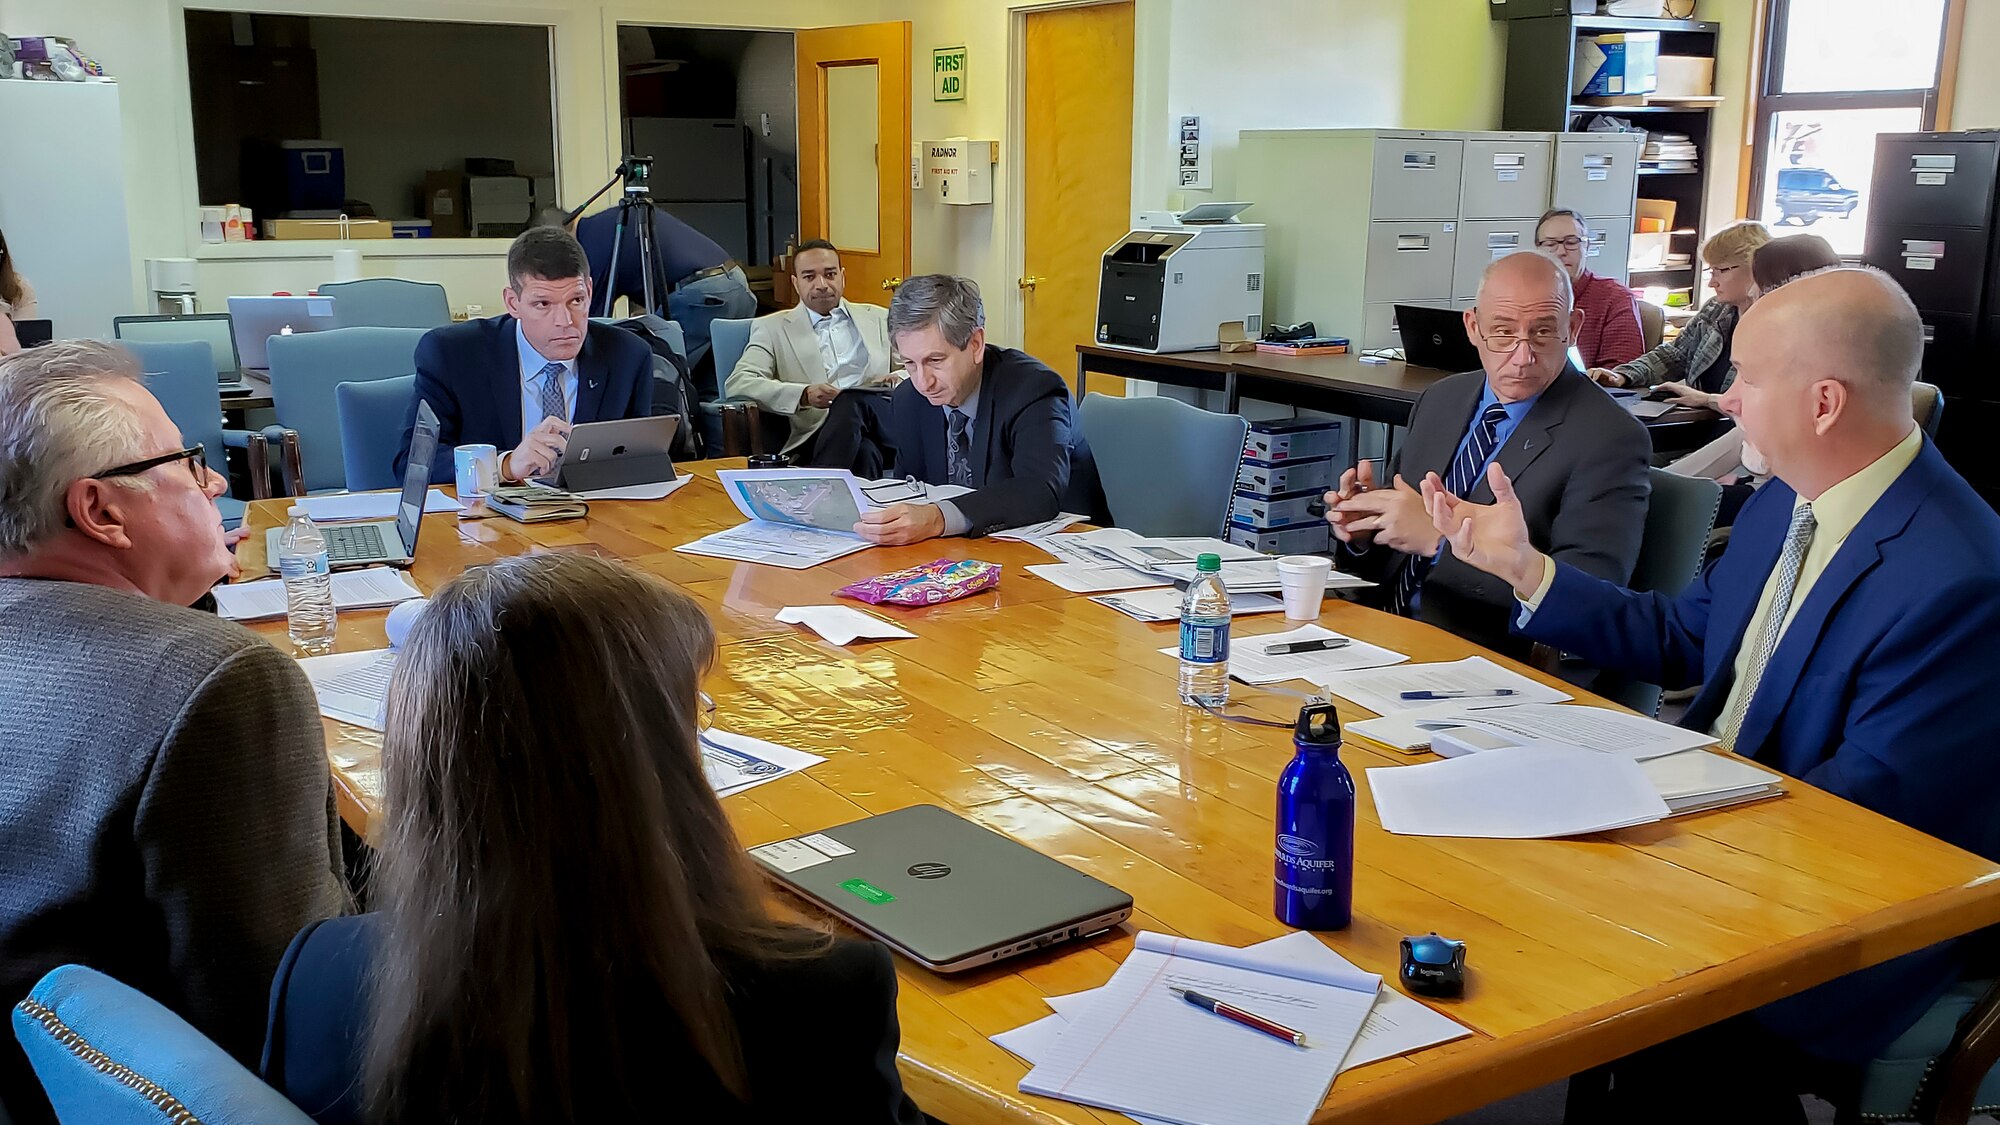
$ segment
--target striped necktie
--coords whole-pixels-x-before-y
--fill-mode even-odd
[[[545,365],[538,374],[542,384],[539,391],[539,404],[543,418],[554,417],[569,421],[569,412],[563,385],[564,363],[552,362]]]
[[[1810,503],[1801,503],[1795,509],[1777,568],[1777,585],[1741,689],[1737,693],[1728,718],[1719,735],[1723,747],[1733,750],[1745,716],[1768,663],[1782,634],[1796,589],[1801,568],[1815,531],[1816,520]]]
[[[1505,406],[1495,401],[1487,407],[1473,426],[1471,434],[1451,464],[1444,486],[1453,496],[1463,498],[1471,491],[1498,444],[1498,428],[1506,416]],[[1433,562],[1432,558],[1406,555],[1397,570],[1391,589],[1389,610],[1399,615],[1407,614]]]
[[[948,427],[947,457],[948,483],[969,488],[973,486],[973,475],[967,451],[970,418],[956,409],[947,407]]]

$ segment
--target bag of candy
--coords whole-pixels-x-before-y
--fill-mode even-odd
[[[958,561],[939,559],[932,562],[853,583],[836,591],[838,595],[854,598],[870,604],[891,604],[911,606],[927,606],[958,599],[992,588],[998,584],[1001,570],[1000,565],[972,560]]]

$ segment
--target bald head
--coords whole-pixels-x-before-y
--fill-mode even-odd
[[[1574,294],[1568,270],[1554,257],[1538,250],[1514,252],[1490,263],[1483,272],[1478,290],[1478,305],[1486,306],[1490,290],[1496,294],[1503,290],[1513,300],[1551,299],[1557,302],[1564,315],[1574,307]]]
[[[1745,315],[1737,331],[1757,335],[1770,334],[1783,350],[1796,357],[1798,372],[1810,378],[1835,378],[1857,395],[1881,405],[1908,408],[1911,385],[1921,369],[1924,340],[1923,324],[1910,298],[1896,282],[1878,270],[1863,268],[1834,268],[1804,275],[1759,300]]]

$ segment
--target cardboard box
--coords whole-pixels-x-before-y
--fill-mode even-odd
[[[1657,88],[1654,92],[1659,97],[1707,97],[1713,95],[1715,60],[1709,57],[1695,56],[1661,55],[1657,61]]]
[[[292,240],[388,239],[393,236],[393,223],[378,219],[350,219],[343,224],[340,220],[272,219],[264,222],[264,237],[271,239]]]
[[[1342,450],[1342,426],[1338,419],[1318,421],[1279,421],[1250,423],[1246,434],[1244,457],[1248,460],[1270,464],[1331,457]]]
[[[1329,525],[1322,519],[1306,524],[1262,530],[1231,522],[1226,539],[1231,543],[1271,555],[1312,554],[1325,554],[1331,543]]]
[[[433,237],[448,238],[462,238],[468,235],[465,215],[463,174],[447,170],[434,170],[426,172],[423,190],[422,214],[431,224]]]
[[[1572,95],[1582,97],[1621,97],[1653,93],[1658,86],[1660,32],[1624,32],[1577,37],[1572,72]]]
[[[1663,233],[1672,230],[1677,208],[1676,201],[1642,198],[1635,199],[1635,233]]]
[[[1316,490],[1275,497],[1260,497],[1248,492],[1237,492],[1232,500],[1231,519],[1233,523],[1258,531],[1304,524],[1323,519],[1324,513],[1311,511],[1314,505],[1323,503],[1324,490]]]

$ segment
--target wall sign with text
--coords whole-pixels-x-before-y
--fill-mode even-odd
[[[937,48],[933,49],[933,100],[939,102],[965,100],[965,90],[967,47],[961,46]]]

